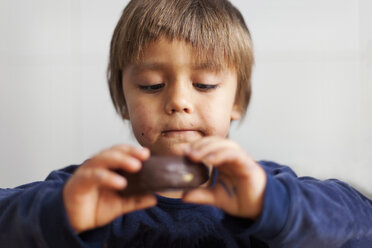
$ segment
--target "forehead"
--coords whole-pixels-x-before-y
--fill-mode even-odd
[[[220,71],[226,69],[232,69],[221,55],[219,56],[215,53],[211,53],[198,47],[193,47],[191,44],[181,40],[170,40],[166,38],[161,38],[148,44],[131,64],[133,65],[136,70],[161,70],[168,66],[186,66],[193,70],[197,70]]]

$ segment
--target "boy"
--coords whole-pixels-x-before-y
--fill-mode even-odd
[[[253,61],[252,46],[249,32],[240,13],[227,0],[132,0],[125,9],[112,38],[108,76],[110,91],[116,109],[123,118],[129,120],[137,139],[144,148],[137,148],[127,145],[118,145],[103,151],[86,161],[80,166],[71,166],[61,170],[52,172],[44,182],[37,182],[0,192],[0,247],[369,247],[372,243],[372,202],[344,183],[335,180],[321,181],[310,178],[298,178],[289,168],[270,162],[256,162],[237,144],[227,138],[231,121],[238,120],[244,116],[250,97],[250,78]],[[174,192],[123,198],[116,191],[125,189],[127,182],[125,178],[115,173],[115,168],[133,172],[140,170],[142,162],[151,155],[180,155],[212,166],[217,171],[211,186],[204,186],[188,192]]]

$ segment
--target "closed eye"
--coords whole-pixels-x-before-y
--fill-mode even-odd
[[[207,84],[197,83],[193,83],[193,86],[198,89],[202,91],[207,91],[215,89],[218,87],[218,84]]]
[[[163,83],[159,84],[147,85],[139,85],[139,88],[144,91],[151,93],[153,93],[157,92],[163,88],[165,84]]]

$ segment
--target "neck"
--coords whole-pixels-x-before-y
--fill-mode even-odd
[[[164,192],[156,193],[159,195],[164,197],[177,199],[178,198],[182,198],[182,196],[184,192],[185,191],[171,191],[169,192]]]

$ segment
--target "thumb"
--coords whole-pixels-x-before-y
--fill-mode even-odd
[[[215,194],[213,191],[213,189],[209,189],[199,188],[200,189],[195,189],[187,192],[184,194],[182,198],[184,202],[191,203],[199,204],[216,205],[216,199]]]

